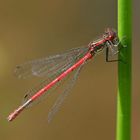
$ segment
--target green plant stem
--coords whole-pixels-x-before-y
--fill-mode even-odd
[[[116,140],[130,140],[131,138],[131,80],[132,82],[131,75],[131,49],[132,31],[131,23],[132,15],[132,8],[131,10],[132,4],[132,0],[118,0],[118,35],[120,39],[120,40],[123,38],[126,38],[122,40],[121,44],[126,46],[126,48],[122,48],[119,53],[119,59],[125,62],[123,63],[120,61],[118,64],[118,86],[117,105],[117,129]]]

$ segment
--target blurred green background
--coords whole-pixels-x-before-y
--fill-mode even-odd
[[[88,44],[93,39],[95,39],[104,32],[104,29],[108,27],[117,28],[117,1],[108,0],[104,1],[100,0],[96,1],[90,0],[84,1],[86,0],[58,0],[60,1],[43,0],[38,1],[28,0],[20,1],[16,0],[1,0],[0,9],[0,90],[1,94],[0,101],[0,139],[7,140],[67,140],[83,140],[88,139],[103,140],[115,140],[116,118],[117,73],[117,63],[106,63],[104,53],[88,63],[81,72],[78,80],[70,95],[66,100],[63,105],[50,124],[47,123],[47,116],[48,112],[55,100],[55,93],[43,102],[23,112],[17,119],[12,122],[8,122],[6,119],[10,112],[20,105],[22,99],[27,90],[37,84],[31,79],[22,80],[16,78],[13,73],[14,69],[18,63],[20,64],[30,60],[44,57],[61,52],[76,47]],[[140,136],[139,132],[140,128],[140,124],[139,120],[140,116],[140,101],[140,85],[139,87],[140,79],[139,75],[140,67],[140,51],[139,26],[140,22],[139,15],[139,9],[140,1],[137,0],[133,7],[135,8],[133,20],[134,31],[133,35],[133,97],[132,116],[132,140],[139,140]]]

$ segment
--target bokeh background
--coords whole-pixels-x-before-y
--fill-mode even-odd
[[[36,80],[28,79],[23,80],[15,78],[13,71],[17,64],[20,64],[30,60],[44,57],[61,52],[71,48],[85,45],[103,33],[105,28],[110,27],[117,29],[117,1],[107,0],[106,1],[100,0],[96,1],[90,0],[52,0],[26,0],[22,1],[14,0],[1,0],[0,7],[0,139],[7,140],[67,140],[83,140],[87,139],[98,140],[115,140],[116,122],[117,69],[117,63],[106,63],[104,53],[98,56],[87,64],[81,72],[77,82],[70,95],[66,100],[63,105],[50,124],[47,123],[47,115],[57,96],[57,92],[48,97],[45,101],[23,112],[17,119],[12,122],[8,122],[6,118],[10,112],[14,110],[20,103],[27,90],[37,84],[41,79]],[[140,26],[139,9],[140,1],[136,0],[133,6],[134,10],[133,15],[133,77],[133,90],[132,94],[133,98],[132,113],[132,140],[140,140],[140,120],[139,122],[140,114],[140,85],[139,87],[140,79],[139,73],[140,69],[140,35],[139,24]]]

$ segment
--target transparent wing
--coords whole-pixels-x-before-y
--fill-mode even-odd
[[[71,66],[73,63],[85,55],[85,54],[88,50],[88,47],[84,47],[82,48],[75,48],[65,52],[66,53],[59,54],[52,56],[36,60],[30,61],[21,65],[17,66],[15,70],[15,75],[19,78],[26,78],[32,76],[44,77],[42,76],[51,77],[52,75],[56,75],[57,73],[61,73]]]
[[[57,66],[57,69],[54,71],[52,70],[52,72],[51,74],[48,69],[48,72],[44,73],[45,72],[39,73],[37,74],[41,75],[44,74],[46,79],[43,81],[38,85],[28,91],[27,92],[24,97],[23,102],[24,103],[29,99],[36,93],[48,84],[53,80],[56,78],[62,73],[70,67],[78,60],[85,55],[87,49],[87,47],[85,51],[85,48],[75,48],[77,49],[69,50],[71,51],[67,54],[71,54],[69,53],[75,51],[75,57],[74,55],[67,55],[67,57],[69,56],[72,58],[67,58],[67,61],[66,59],[62,60],[62,59],[60,60],[65,61],[65,63],[57,64],[58,63],[57,59],[54,59],[58,56],[56,56],[52,58],[51,56],[51,59],[44,61],[46,60],[42,59],[43,63],[45,63],[48,67],[48,65],[50,66],[53,62],[51,61],[55,61],[54,63],[60,67]],[[31,105],[36,104],[43,100],[43,99],[48,96],[47,95],[51,92],[56,89],[61,82],[61,81],[58,82],[49,90],[44,94],[41,96],[36,100],[29,105],[29,106],[33,106]],[[31,71],[33,67],[34,69],[33,64],[34,64],[32,60],[31,64],[33,65],[30,65],[29,63],[22,65],[21,69],[26,68],[26,65],[30,66],[30,69],[26,70],[26,74],[25,73],[25,72],[20,74],[23,74],[20,76],[24,77],[25,75],[27,76],[27,71],[29,76],[30,75],[34,74]],[[36,63],[40,61],[38,60],[34,61],[36,62]],[[44,69],[45,67],[47,71],[47,68],[44,64]],[[56,67],[54,66],[53,65],[51,69],[53,69],[53,67]],[[63,58],[61,54],[60,56]],[[38,72],[38,70],[35,71]],[[36,65],[35,66],[37,69]],[[73,56],[73,59],[72,57]],[[47,63],[49,64],[46,64]]]
[[[43,81],[40,83],[40,84],[29,90],[27,92],[24,96],[23,101],[22,99],[22,103],[24,103],[28,100],[36,93],[44,87],[49,83],[51,82],[51,79],[47,79]],[[30,107],[41,102],[43,100],[53,91],[57,89],[57,88],[60,84],[62,81],[57,82],[51,89],[50,89],[46,92],[44,92],[46,93],[41,96],[37,98],[39,99],[37,99],[29,105],[27,106]]]
[[[59,96],[54,104],[50,110],[48,114],[48,122],[50,123],[53,118],[57,112],[60,108],[65,99],[70,93],[70,91],[73,87],[77,79],[81,69],[83,66],[82,64],[77,70],[75,70],[74,76],[70,79],[69,80],[67,83],[66,87],[65,88],[61,94]]]

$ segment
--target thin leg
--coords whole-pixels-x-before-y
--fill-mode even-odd
[[[125,48],[126,46],[127,48],[127,45],[123,45],[121,43],[122,41],[126,41],[126,36],[124,36],[120,39],[122,40],[118,40],[120,41],[116,44],[114,44],[114,46],[118,46],[121,45],[121,47]]]
[[[118,59],[114,60],[109,60],[109,48],[107,46],[106,51],[106,62],[115,62],[122,61]]]

